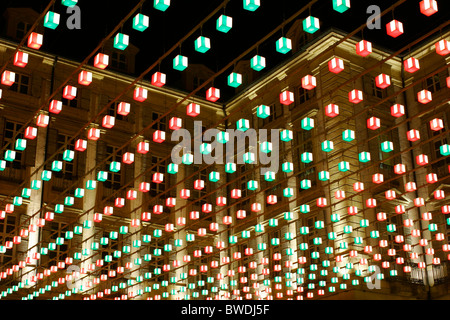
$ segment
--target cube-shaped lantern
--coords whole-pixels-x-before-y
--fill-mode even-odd
[[[58,26],[60,22],[60,14],[56,13],[52,11],[48,11],[45,16],[44,18],[44,22],[43,23],[44,27],[52,29],[56,29]]]
[[[280,139],[285,142],[288,142],[292,140],[293,138],[293,132],[290,130],[285,129],[280,131]]]
[[[181,71],[185,70],[188,66],[188,57],[181,55],[177,55],[173,60],[173,69],[180,71]]]
[[[420,3],[420,9],[421,13],[427,16],[431,16],[432,15],[438,11],[437,1],[435,0],[422,0]]]
[[[306,75],[306,76],[302,78],[302,87],[307,90],[311,90],[315,88],[317,85],[316,77],[315,77],[311,75]]]
[[[148,96],[148,90],[144,88],[140,87],[136,87],[133,94],[133,99],[137,101],[142,102],[146,100],[147,100]]]
[[[349,101],[355,104],[357,104],[363,101],[363,94],[361,90],[360,90],[355,89],[350,92],[349,93],[348,98],[349,96]]]
[[[350,170],[350,163],[346,161],[342,161],[340,162],[339,162],[338,166],[338,170],[342,172],[345,172]]]
[[[375,79],[375,83],[378,88],[384,89],[390,86],[391,85],[391,81],[390,76],[382,73],[383,74],[378,75]]]
[[[158,10],[163,11],[163,12],[167,10],[170,5],[170,0],[154,0],[154,8]]]
[[[3,72],[1,80],[1,84],[8,86],[12,86],[15,83],[16,75],[14,72],[6,70],[6,71]]]
[[[325,108],[325,115],[332,118],[337,116],[338,114],[339,116],[339,106],[335,104],[328,104]]]
[[[216,182],[220,180],[220,173],[218,172],[212,171],[214,172],[210,172],[209,176],[209,180],[213,182]]]
[[[284,37],[282,37],[276,41],[276,51],[280,53],[285,54],[292,50],[292,43],[291,39]]]
[[[16,150],[21,151],[25,150],[27,145],[27,140],[23,139],[17,139],[15,143],[15,148]]]
[[[220,98],[220,89],[213,87],[211,87],[207,90],[206,94],[206,98],[208,101],[215,102]]]
[[[127,152],[123,154],[122,158],[122,162],[126,164],[130,164],[134,162],[134,153],[128,152]]]
[[[102,126],[105,128],[109,129],[113,127],[114,127],[115,123],[115,117],[109,115],[105,115],[102,120]]]
[[[78,82],[80,84],[85,86],[89,86],[92,82],[92,77],[93,77],[91,72],[84,70],[79,73]]]
[[[124,50],[128,47],[129,43],[129,36],[126,34],[121,33],[117,33],[117,34],[114,38],[114,42],[113,44],[114,48],[118,49],[119,50]]]
[[[404,60],[404,67],[405,71],[410,72],[408,73],[413,73],[419,70],[420,68],[419,60],[413,57],[407,58],[409,59]]]
[[[399,104],[395,104],[391,106],[391,115],[398,118],[404,115],[405,115],[405,107],[403,105]]]
[[[386,25],[386,28],[387,34],[394,38],[396,38],[404,33],[403,24],[399,21],[394,19]]]
[[[169,128],[172,130],[177,130],[181,128],[182,126],[182,119],[177,117],[172,117],[169,122]]]
[[[242,84],[242,75],[238,73],[234,72],[233,72],[228,76],[227,81],[228,85],[232,87],[236,88]]]
[[[160,130],[156,130],[153,134],[153,141],[159,143],[160,143],[164,142],[166,137],[166,133],[165,132]]]
[[[143,14],[139,13],[133,18],[133,29],[143,32],[144,31],[149,27],[149,17]]]
[[[367,120],[367,128],[371,129],[372,130],[376,130],[380,128],[381,127],[381,123],[379,118],[375,117],[372,117]]]
[[[83,139],[77,139],[77,141],[75,143],[75,148],[73,148],[77,151],[82,152],[86,150],[87,148],[87,141]]]
[[[11,162],[15,160],[16,156],[16,151],[11,150],[7,150],[5,151],[4,160]]]
[[[200,113],[200,105],[199,105],[195,103],[191,103],[187,105],[186,110],[186,114],[192,117],[195,117],[199,115]]]
[[[386,141],[381,144],[381,150],[384,152],[389,153],[387,152],[392,152],[394,150],[394,146],[393,142],[389,141]]]
[[[334,143],[332,141],[326,140],[322,142],[321,147],[324,152],[331,152],[334,148]]]
[[[330,72],[338,74],[339,73],[344,70],[344,63],[342,59],[335,57],[328,62],[328,69],[329,67]]]
[[[380,184],[384,182],[384,175],[379,173],[377,173],[373,175],[372,178],[373,183]]]
[[[319,176],[319,180],[322,181],[326,181],[330,179],[330,173],[327,171],[320,171],[318,175]]]
[[[33,140],[34,139],[37,137],[37,128],[30,126],[26,128],[24,136],[27,139]]]
[[[288,173],[293,172],[294,168],[294,166],[292,162],[284,162],[282,165],[282,170],[283,172]]]
[[[249,11],[253,11],[257,10],[260,6],[260,0],[243,0],[243,7],[244,9]]]
[[[420,140],[420,133],[419,131],[415,129],[412,129],[407,132],[407,137],[409,141],[414,142]]]
[[[194,41],[195,49],[197,52],[204,53],[208,51],[211,47],[210,38],[202,36],[200,36]]]
[[[280,103],[284,105],[289,105],[293,103],[294,101],[294,96],[293,92],[286,90],[287,91],[283,91],[280,95]]]
[[[232,173],[236,172],[237,166],[236,168],[236,163],[232,163],[230,162],[225,165],[225,171],[228,173]]]
[[[369,152],[361,152],[359,155],[359,161],[365,163],[370,161],[371,160],[371,156]]]
[[[29,57],[27,53],[21,51],[17,51],[15,55],[14,56],[14,61],[13,63],[15,66],[23,68],[24,67],[28,64],[28,61]]]
[[[361,56],[364,57],[365,57],[371,54],[372,52],[372,43],[368,41],[364,40],[362,40],[356,44],[356,53]]]
[[[342,136],[343,140],[349,142],[353,141],[355,138],[355,131],[348,129],[344,131],[343,130]]]
[[[417,93],[417,99],[420,103],[425,104],[426,104],[432,101],[432,93],[430,91],[426,90],[423,90]]]
[[[318,18],[312,16],[308,16],[304,21],[303,19],[303,30],[308,33],[312,34],[319,30],[320,26],[320,23]]]
[[[77,88],[69,85],[68,85],[64,88],[63,93],[63,98],[69,100],[74,100],[77,95]]]
[[[444,39],[439,41],[435,44],[436,52],[437,53],[440,55],[444,56],[450,53],[450,41]]]
[[[44,114],[40,114],[37,118],[36,121],[36,125],[40,127],[47,127],[49,123],[49,116]]]
[[[430,129],[434,131],[439,131],[443,129],[444,129],[443,119],[436,118],[430,121]]]
[[[225,15],[221,15],[216,21],[216,29],[221,32],[226,33],[231,30],[231,29],[233,25],[233,18]]]
[[[109,57],[107,54],[99,53],[95,56],[94,61],[94,66],[100,69],[106,69],[106,68],[109,64]]]
[[[35,32],[33,32],[28,36],[27,46],[33,49],[39,50],[43,43],[43,35]]]
[[[333,0],[333,9],[338,12],[342,13],[346,11],[350,8],[350,0]]]
[[[255,55],[250,61],[250,65],[252,69],[256,71],[260,71],[264,69],[266,66],[266,61],[265,57],[259,55]]]
[[[311,163],[313,160],[313,154],[309,152],[305,152],[301,154],[301,162],[306,163]]]

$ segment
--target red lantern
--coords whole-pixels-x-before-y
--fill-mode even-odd
[[[377,206],[377,202],[376,199],[370,198],[366,200],[366,206],[369,208],[373,208]]]
[[[419,197],[420,198],[415,198],[414,201],[414,205],[417,207],[421,207],[425,205],[424,199]]]
[[[339,116],[339,106],[335,104],[330,104],[325,107],[325,115],[332,118],[337,116],[338,114]]]
[[[172,130],[177,130],[181,128],[182,126],[182,118],[172,117],[169,122],[169,128]]]
[[[180,197],[183,199],[188,199],[190,196],[190,190],[188,189],[181,189],[180,192]]]
[[[443,56],[449,54],[450,52],[450,42],[447,40],[444,39],[439,41],[435,44],[436,51],[438,54]]]
[[[355,206],[349,206],[347,210],[349,215],[356,215],[358,212],[358,208]]]
[[[109,115],[105,115],[103,118],[102,122],[102,126],[109,129],[113,127],[114,127],[115,123],[115,117]]]
[[[122,162],[126,164],[132,164],[134,161],[134,153],[129,152],[125,152],[127,153],[124,153],[122,158]]]
[[[238,210],[236,214],[237,215],[237,219],[244,219],[246,216],[246,211],[244,210]]]
[[[202,212],[207,213],[213,212],[212,211],[212,205],[207,203],[206,203],[202,205]]]
[[[433,173],[428,173],[426,177],[427,183],[432,184],[437,182],[438,180],[437,174]]]
[[[197,220],[199,219],[199,215],[200,215],[198,211],[191,211],[190,214],[190,219],[193,220]]]
[[[115,206],[118,207],[124,207],[125,203],[125,199],[123,198],[118,197],[118,198],[115,199]]]
[[[154,205],[153,208],[153,213],[156,214],[162,214],[163,212],[163,206],[161,205]]]
[[[215,87],[211,87],[207,90],[206,94],[206,98],[208,101],[215,102],[220,98],[220,89],[214,88]]]
[[[137,192],[138,191],[134,190],[130,189],[132,190],[128,190],[126,196],[127,199],[130,200],[135,200],[137,197]]]
[[[64,88],[63,93],[63,98],[69,100],[74,100],[77,95],[77,88],[69,85],[68,85]]]
[[[403,34],[404,33],[403,24],[400,22],[396,20],[393,20],[386,25],[387,33],[389,35],[394,38],[395,38]]]
[[[227,225],[230,225],[232,222],[232,217],[230,216],[224,216],[223,219],[223,223]]]
[[[146,182],[141,182],[139,186],[139,191],[144,192],[149,192],[150,188],[150,183]]]
[[[49,123],[49,116],[48,116],[44,114],[40,114],[37,119],[36,124],[37,126],[42,127],[47,127]]]
[[[62,108],[62,102],[57,100],[52,100],[49,107],[49,112],[56,114],[59,114],[61,112]]]
[[[422,166],[427,165],[429,161],[428,160],[428,156],[424,154],[421,154],[416,157],[416,162],[417,164]]]
[[[443,129],[444,127],[443,120],[441,119],[436,118],[430,121],[430,126],[431,130],[435,131],[439,131]]]
[[[219,227],[218,223],[211,223],[209,227],[210,231],[216,232],[216,230],[217,232]]]
[[[170,197],[166,199],[166,206],[169,207],[174,207],[176,204],[176,198]]]
[[[184,226],[186,223],[186,218],[182,217],[178,217],[177,220],[177,225],[180,226]]]
[[[199,115],[200,113],[200,105],[199,105],[195,103],[190,103],[187,107],[187,112],[186,110],[187,115],[192,116],[190,117],[195,117]]]
[[[165,141],[165,136],[166,136],[165,132],[160,130],[156,130],[153,134],[153,140],[154,142],[161,143]]]
[[[151,219],[151,213],[149,212],[142,212],[141,217],[142,221],[150,221]]]
[[[401,174],[407,173],[406,172],[406,166],[403,164],[396,164],[394,167],[394,171],[395,173],[400,175]]]
[[[17,51],[14,57],[14,65],[18,67],[25,67],[28,63],[28,54],[20,51]]]
[[[314,76],[310,75],[306,75],[306,76],[302,78],[302,87],[307,90],[311,90],[315,88],[317,84],[316,79]]]
[[[436,0],[422,0],[420,3],[420,9],[421,13],[427,16],[431,16],[432,15],[438,11],[438,8]]]
[[[405,190],[408,192],[412,192],[417,190],[416,183],[414,182],[407,182],[405,185]]]
[[[15,82],[15,73],[11,71],[5,70],[2,75],[1,82],[3,85],[10,86],[14,84]]]
[[[399,104],[394,104],[391,108],[391,115],[395,117],[400,117],[404,115],[405,115],[405,109],[403,105]]]
[[[426,212],[422,213],[422,218],[424,221],[428,221],[432,220],[432,213],[430,212]]]
[[[363,57],[365,57],[371,54],[372,52],[372,43],[368,41],[364,40],[362,40],[356,44],[356,50],[357,54]]]
[[[130,112],[130,104],[126,102],[120,102],[117,106],[117,114],[124,116],[127,116]]]
[[[411,130],[407,132],[407,137],[409,141],[414,142],[420,140],[420,132],[418,130],[414,129]]]
[[[375,79],[375,83],[378,88],[384,89],[390,86],[391,84],[390,76],[382,73],[383,74],[378,75]]]
[[[445,194],[443,190],[436,190],[434,193],[434,198],[437,200],[441,200],[445,198]]]
[[[396,213],[398,214],[402,214],[406,212],[404,205],[397,205],[395,208]]]
[[[396,198],[396,192],[393,190],[387,190],[385,193],[385,198],[388,200],[392,200]]]
[[[147,100],[148,96],[148,90],[144,88],[140,87],[136,87],[134,91],[133,98],[133,99],[137,101],[142,102],[146,100]]]
[[[28,44],[27,42],[28,47],[38,50],[42,46],[43,42],[43,35],[35,32],[33,32],[29,35],[28,40]]]
[[[144,141],[143,141],[139,143],[137,147],[137,152],[141,154],[145,154],[149,152],[149,143]]]
[[[202,190],[204,188],[205,184],[203,180],[197,179],[199,180],[195,180],[194,183],[194,189],[198,190]]]
[[[277,202],[277,196],[275,195],[269,195],[267,198],[267,203],[270,204],[276,204]]]
[[[326,207],[327,205],[327,199],[325,198],[321,198],[323,197],[319,198],[316,200],[318,208],[319,207]]]
[[[449,214],[450,212],[450,205],[445,205],[441,207],[441,210],[443,214]]]
[[[83,139],[78,139],[75,144],[75,150],[81,152],[85,151],[87,148],[87,141]]]
[[[26,128],[24,137],[27,139],[33,140],[34,139],[37,137],[37,128],[30,126]]]
[[[78,83],[85,86],[89,86],[92,82],[92,73],[84,70],[80,72],[78,79]]]
[[[166,74],[159,72],[155,72],[152,76],[151,81],[152,85],[154,85],[158,87],[161,87],[165,85],[166,81]]]
[[[259,203],[252,203],[251,207],[251,211],[253,212],[257,212],[261,211],[261,204]]]
[[[373,183],[380,184],[384,182],[384,175],[379,173],[377,173],[373,175],[372,178]]]
[[[354,191],[358,192],[362,192],[364,189],[364,184],[361,182],[357,182],[353,184],[353,187]]]
[[[101,53],[98,53],[94,59],[94,66],[100,69],[105,69],[109,64],[109,56],[105,54]]]
[[[162,173],[154,173],[152,176],[152,181],[155,183],[162,183],[164,179],[164,177]]]
[[[367,120],[367,128],[371,129],[372,130],[376,130],[380,128],[381,127],[381,123],[379,118],[375,117],[372,117]]]
[[[95,141],[99,139],[100,137],[100,130],[96,128],[92,128],[88,130],[88,139],[91,140]]]
[[[344,63],[342,59],[335,57],[328,62],[329,71],[337,74],[344,70]]]
[[[380,221],[385,221],[387,218],[387,216],[385,212],[381,212],[377,213],[377,220]]]
[[[46,212],[45,215],[44,219],[47,221],[53,221],[54,219],[54,212]]]
[[[93,218],[94,222],[98,223],[102,221],[102,214],[100,213],[95,213]]]
[[[220,206],[225,206],[227,202],[226,197],[217,197],[216,202],[217,205]]]
[[[363,102],[363,95],[362,91],[354,89],[350,92],[349,93],[349,101],[355,104],[360,103],[362,100]]]
[[[280,103],[284,105],[289,105],[293,103],[294,101],[294,96],[293,92],[287,91],[288,90],[284,91],[280,94]]]
[[[448,88],[450,88],[450,76],[446,78],[446,83]]]
[[[420,65],[419,60],[413,57],[411,57],[404,61],[404,67],[405,71],[410,72],[408,73],[413,73],[419,70],[420,69]]]
[[[417,93],[417,98],[420,103],[425,104],[426,104],[432,101],[432,93],[430,91],[426,90],[423,90]]]

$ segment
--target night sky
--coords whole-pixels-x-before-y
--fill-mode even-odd
[[[305,0],[261,0],[261,7],[254,12],[247,11],[242,8],[242,0],[232,0],[222,9],[202,27],[202,34],[211,39],[211,48],[207,53],[203,54],[194,51],[194,41],[200,34],[200,30],[194,33],[181,47],[181,54],[189,56],[189,63],[203,63],[216,72],[235,58],[309,2]],[[140,11],[150,17],[150,27],[142,33],[131,28],[132,19],[126,22],[122,32],[130,35],[130,42],[141,50],[137,57],[136,76],[153,63],[222,2],[221,0],[172,0],[171,5],[164,13],[153,8],[153,0],[147,0]],[[137,0],[120,1],[90,0],[79,0],[78,4],[81,9],[81,30],[68,30],[66,23],[67,17],[66,8],[57,0],[52,10],[61,14],[61,24],[56,30],[46,29],[44,45],[41,50],[81,62],[139,1]],[[419,11],[419,0],[407,0],[392,13],[385,15],[381,21],[382,30],[364,30],[364,38],[386,49],[393,51],[404,46],[409,42],[444,22],[449,20],[450,0],[438,0],[439,12],[428,18]],[[369,16],[366,12],[368,7],[374,4],[379,5],[382,11],[397,1],[380,0],[351,0],[351,9],[341,14],[332,9],[332,0],[319,0],[312,8],[311,13],[307,11],[298,17],[303,19],[310,14],[320,19],[322,31],[332,27],[349,32],[366,22]],[[290,57],[292,53],[284,55],[275,52],[275,41],[282,35],[280,31],[257,49],[258,53],[266,57],[269,64],[262,75],[285,59]],[[2,15],[6,7],[30,7],[41,13],[49,1],[45,0],[2,0],[0,6]],[[161,65],[161,71],[168,74],[167,86],[175,86],[181,73],[172,70],[172,60],[180,51],[176,49]],[[385,26],[394,17],[404,23],[405,34],[396,39],[386,35]],[[227,34],[219,32],[215,29],[215,22],[218,16],[223,13],[233,17],[233,27]],[[252,51],[246,58],[251,58],[256,52]],[[222,75],[222,84],[229,72]],[[284,28],[284,33],[289,29],[289,25]]]

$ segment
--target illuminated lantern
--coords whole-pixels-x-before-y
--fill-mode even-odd
[[[49,116],[48,116],[44,114],[40,114],[37,118],[36,123],[37,126],[42,127],[47,127],[49,123]]]
[[[429,175],[428,173],[426,177],[427,183],[432,184],[437,182],[438,180],[437,174],[433,173],[430,173]]]
[[[173,60],[173,69],[180,71],[181,71],[185,70],[188,66],[188,57],[180,55],[177,55]]]
[[[381,212],[377,213],[377,220],[380,221],[385,221],[387,218],[387,216],[385,212]]]
[[[166,136],[165,132],[160,130],[156,130],[153,134],[153,141],[159,143],[161,143],[165,141],[165,138]]]
[[[204,53],[208,51],[211,48],[210,39],[206,37],[200,36],[194,41],[195,49],[197,52]]]
[[[385,74],[379,74],[375,79],[375,83],[378,88],[384,89],[390,86],[391,84],[390,76]]]
[[[127,153],[124,153],[122,158],[122,162],[126,164],[130,164],[134,162],[134,153],[129,152],[125,152]]]
[[[361,152],[359,155],[359,161],[365,163],[370,161],[371,160],[371,156],[369,152]]]
[[[15,73],[7,70],[5,71],[4,71],[2,75],[1,82],[3,85],[10,86],[14,84],[15,82]]]
[[[169,128],[172,130],[177,130],[181,128],[182,126],[182,118],[172,117],[169,122]]]
[[[134,91],[133,98],[137,101],[142,102],[146,100],[147,100],[148,96],[148,90],[144,88],[140,87],[136,87]]]
[[[187,105],[187,109],[186,111],[187,115],[192,116],[190,117],[195,117],[199,115],[200,113],[200,105],[199,105],[195,103],[189,103],[191,104]]]
[[[346,11],[350,8],[350,0],[333,0],[333,9],[338,12],[341,13],[345,12]]]
[[[29,58],[28,54],[20,51],[17,51],[14,57],[14,65],[18,67],[24,67],[28,64],[28,60]]]
[[[214,88],[215,87],[211,87],[207,90],[206,94],[206,98],[208,101],[215,102],[220,98],[220,89]]]
[[[163,11],[163,12],[167,10],[167,9],[170,5],[170,0],[154,0],[154,8],[158,10]]]
[[[99,53],[95,56],[94,61],[94,66],[100,69],[106,69],[106,68],[109,64],[109,56],[105,54],[101,53]]]
[[[37,128],[30,126],[26,128],[24,136],[27,140],[28,139],[32,140],[36,138],[37,134]]]
[[[291,39],[284,37],[280,37],[276,42],[276,51],[280,53],[285,54],[292,50],[292,43]]]
[[[335,57],[328,62],[328,67],[331,73],[332,72],[336,74],[337,74],[344,70],[344,63],[342,59],[338,58]]]
[[[403,24],[400,22],[394,19],[386,25],[387,34],[394,38],[396,38],[404,33]]]
[[[395,105],[391,106],[391,115],[398,118],[404,115],[405,115],[405,109],[403,105],[399,104],[393,104]]]
[[[406,166],[403,164],[396,164],[394,167],[394,171],[395,173],[400,175],[401,174],[407,173],[406,172]]]
[[[312,34],[319,30],[320,26],[320,24],[319,19],[311,16],[310,16],[303,20],[303,29],[304,31],[309,33]]]
[[[447,87],[450,88],[450,76],[446,78]]]
[[[87,148],[87,141],[83,139],[78,139],[75,144],[75,148],[73,148],[77,151],[82,152],[86,150]]]
[[[426,104],[432,101],[432,93],[430,91],[426,90],[423,90],[417,93],[417,98],[420,103],[425,104]]]
[[[317,201],[317,206],[320,207],[326,207],[327,205],[327,199],[325,198],[318,198]]]
[[[350,163],[346,161],[342,161],[340,162],[339,162],[338,166],[338,170],[342,172],[345,172],[350,170]]]
[[[417,208],[418,207],[424,206],[425,202],[424,204],[424,199],[422,198],[415,198],[414,200],[414,204]]]
[[[354,89],[350,92],[349,93],[349,101],[355,104],[357,104],[363,101],[363,95],[362,91]]]
[[[445,194],[443,190],[436,190],[434,193],[434,198],[437,200],[441,200],[445,198]]]
[[[412,192],[416,190],[417,190],[416,183],[414,182],[409,182],[405,184],[405,190],[408,192]]]
[[[284,105],[289,105],[293,103],[294,101],[294,96],[293,92],[289,91],[285,90],[287,91],[283,91],[280,95],[280,103]]]
[[[428,156],[423,154],[421,154],[416,157],[416,163],[419,165],[423,166],[428,164]]]
[[[373,175],[372,178],[373,183],[380,184],[384,182],[384,175],[379,173],[377,173]]]
[[[412,142],[414,142],[420,140],[420,132],[418,130],[414,129],[407,131],[407,139]]]
[[[176,198],[170,197],[166,199],[166,206],[170,207],[174,207],[176,204]]]
[[[72,100],[76,97],[77,93],[77,88],[69,85],[68,85],[64,88],[63,93],[63,98],[68,100]]]
[[[301,162],[306,163],[311,163],[313,160],[313,154],[309,152],[305,152],[301,154]]]
[[[450,205],[445,205],[441,207],[441,210],[443,214],[449,214],[450,212]]]
[[[149,17],[140,13],[138,13],[133,19],[133,29],[143,32],[144,31],[149,27]]]
[[[124,50],[128,47],[129,43],[129,36],[125,34],[121,33],[117,33],[115,37],[114,38],[114,42],[113,44],[114,48],[118,49],[119,50]]]
[[[113,127],[114,127],[115,123],[115,117],[109,115],[105,115],[103,118],[102,122],[102,126],[109,129]]]
[[[44,22],[43,23],[44,27],[52,29],[56,29],[60,22],[60,14],[56,13],[52,11],[48,11],[45,16],[44,18]]]
[[[142,221],[150,221],[151,219],[151,213],[149,212],[142,212],[141,217]]]
[[[340,200],[345,199],[346,195],[344,190],[337,190],[335,193],[335,199]]]
[[[405,71],[410,72],[408,73],[413,73],[419,70],[420,69],[420,65],[419,60],[413,57],[411,57],[406,60],[404,60],[404,67]]]
[[[226,197],[217,197],[216,202],[217,205],[220,206],[225,206],[227,202]]]
[[[372,52],[372,43],[368,41],[364,40],[362,40],[356,44],[356,50],[357,54],[363,57],[365,57],[371,54]]]
[[[339,106],[335,104],[330,104],[325,107],[325,115],[332,118],[337,116],[338,114],[339,116]]]
[[[118,207],[123,207],[125,204],[125,199],[123,198],[116,198],[115,201],[115,206]]]
[[[223,219],[223,223],[227,225],[230,225],[232,222],[232,217],[230,216],[224,216]]]
[[[28,140],[22,139],[17,139],[15,143],[15,149],[19,151],[22,151],[26,149],[27,141]]]
[[[380,128],[381,127],[381,123],[379,118],[375,117],[372,117],[367,120],[367,128],[372,129],[370,130],[375,130]]]
[[[421,13],[427,16],[431,16],[432,15],[438,11],[438,8],[436,0],[422,0],[420,3],[420,9]]]
[[[354,191],[358,192],[362,192],[364,189],[364,184],[361,182],[357,182],[355,183],[354,183],[353,187]]]
[[[311,90],[315,88],[317,84],[316,81],[316,77],[315,77],[311,75],[306,75],[306,76],[302,78],[302,86],[304,89]]]
[[[251,207],[251,211],[253,212],[257,212],[261,211],[261,207],[262,208],[260,203],[252,203]]]
[[[227,79],[228,79],[228,85],[232,87],[236,88],[242,84],[242,75],[238,73],[234,72],[230,74]]]
[[[444,128],[443,121],[444,120],[436,118],[430,121],[430,129],[434,131],[439,131],[443,129]]]
[[[358,208],[354,206],[352,206],[348,207],[348,211],[347,209],[349,215],[356,215],[358,212]]]
[[[394,148],[393,142],[389,141],[386,141],[381,144],[381,150],[384,152],[389,153],[387,152],[391,152],[395,149]]]
[[[236,216],[237,214],[237,218],[240,219],[244,219],[246,216],[246,211],[244,210],[238,210]]]
[[[395,208],[395,210],[397,214],[401,214],[406,212],[404,205],[397,205]]]
[[[436,51],[438,54],[443,56],[449,54],[450,52],[450,43],[448,40],[442,39],[444,40],[441,40],[435,44]]]
[[[259,55],[255,55],[250,61],[250,65],[252,69],[256,71],[260,71],[266,67],[266,58]]]
[[[137,197],[137,191],[135,190],[128,190],[127,193],[126,198],[129,200],[135,200]]]
[[[370,208],[373,208],[377,206],[377,202],[376,199],[370,198],[366,200],[366,206]]]
[[[233,23],[232,17],[227,16],[225,15],[221,15],[216,21],[216,29],[221,32],[226,33],[230,30],[231,30]]]
[[[396,198],[396,192],[393,190],[387,190],[385,193],[385,198],[388,200],[392,200]]]
[[[267,203],[270,204],[276,204],[277,202],[277,196],[275,195],[269,195],[267,198]]]
[[[33,49],[39,50],[43,43],[43,35],[35,32],[33,32],[29,35],[28,39],[27,46]]]
[[[253,11],[257,10],[260,6],[260,0],[244,0],[243,3],[243,7],[244,9],[249,11]]]
[[[440,151],[441,155],[446,156],[450,155],[450,145],[446,144],[444,144],[440,146]]]

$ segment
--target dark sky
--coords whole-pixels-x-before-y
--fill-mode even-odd
[[[202,27],[202,34],[210,38],[212,48],[205,54],[195,53],[193,42],[200,34],[199,30],[181,46],[182,54],[188,56],[190,63],[203,63],[209,66],[213,71],[217,71],[248,48],[309,2],[305,0],[261,0],[261,7],[253,13],[242,9],[242,0],[232,0],[226,5],[225,14],[233,17],[233,29],[226,34],[215,31],[215,21],[223,9]],[[137,58],[136,74],[139,74],[155,61],[222,2],[221,0],[171,0],[171,6],[164,12],[153,9],[153,0],[147,0],[141,12],[150,17],[150,27],[143,33],[131,29],[131,19],[124,25],[123,32],[130,35],[130,42],[139,47],[140,52]],[[67,17],[66,8],[57,0],[53,10],[61,14],[61,25],[55,30],[46,30],[45,43],[41,50],[81,61],[96,47],[104,36],[108,34],[139,1],[135,0],[79,0],[78,4],[81,9],[81,30],[68,30],[66,26]],[[438,0],[439,12],[429,18],[419,12],[419,0],[408,0],[396,9],[393,15],[389,14],[382,18],[382,30],[364,30],[364,37],[385,48],[393,51],[405,45],[410,41],[449,19],[450,0]],[[332,0],[320,0],[312,7],[311,15],[320,18],[322,30],[333,27],[349,32],[367,21],[369,14],[366,13],[368,6],[376,4],[383,10],[397,1],[377,0],[351,0],[352,8],[343,14],[332,10]],[[259,54],[271,58],[266,70],[276,65],[292,54],[282,55],[275,52],[275,42],[281,35],[280,31],[259,48]],[[0,9],[2,13],[8,7],[31,7],[40,13],[49,2],[46,0],[1,0]],[[385,34],[385,26],[393,16],[404,23],[405,34],[395,40]],[[179,52],[174,52],[161,64],[161,70],[168,74],[168,86],[173,78],[169,77],[171,70],[172,58]],[[298,18],[304,18],[310,13],[306,12]],[[252,52],[248,58],[256,53]]]

